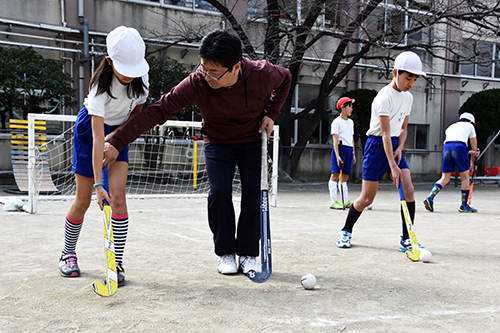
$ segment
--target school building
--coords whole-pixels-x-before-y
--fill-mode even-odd
[[[41,1],[23,0],[12,1],[1,0],[0,27],[0,47],[14,46],[32,47],[45,57],[63,61],[62,70],[72,75],[74,88],[78,91],[78,108],[59,108],[59,114],[77,114],[87,93],[90,77],[105,52],[105,40],[107,33],[117,26],[124,25],[136,28],[145,39],[148,51],[161,48],[161,53],[181,62],[192,71],[199,62],[197,52],[199,37],[214,29],[231,27],[222,14],[213,6],[202,0],[45,0]],[[418,80],[412,91],[414,103],[409,122],[409,133],[406,146],[411,170],[416,180],[436,180],[441,170],[441,151],[446,127],[457,120],[459,107],[473,94],[485,89],[500,88],[500,41],[482,42],[466,41],[459,30],[428,27],[404,38],[404,43],[410,45],[424,39],[437,38],[456,41],[463,40],[463,52],[473,49],[482,49],[481,57],[467,65],[455,65],[453,55],[444,49],[438,58],[422,50],[415,50],[422,58],[427,78]],[[345,91],[356,89],[379,89],[390,82],[386,64],[375,59],[360,61],[331,93],[327,102],[330,113],[322,119],[319,127],[310,139],[299,165],[298,175],[310,180],[326,180],[329,174],[331,145],[330,124],[336,114],[334,104]],[[293,96],[294,112],[300,112],[317,94],[317,89],[330,61],[337,42],[335,38],[323,38],[306,54]],[[266,0],[220,0],[244,27],[258,54],[262,55],[266,28]],[[433,0],[402,1],[398,0],[383,0],[372,14],[376,19],[364,29],[392,30],[405,27],[412,12],[424,11],[433,5]],[[315,28],[318,32],[341,32],[351,9],[346,11],[345,2],[337,1],[338,10],[325,10],[317,20]],[[284,1],[288,6],[281,19],[284,24],[292,24],[306,17],[309,0]],[[293,143],[297,140],[307,119],[300,119],[295,122]],[[2,133],[0,149],[8,157],[8,133]],[[484,162],[487,166],[492,163],[499,145],[485,154]],[[391,52],[388,46],[383,51],[374,49],[374,53],[394,56],[401,51]],[[386,46],[396,43],[389,32],[382,41]],[[0,160],[0,171],[12,169],[9,161]],[[361,170],[361,155],[353,172],[359,177]],[[289,55],[284,52],[282,65],[286,65],[286,59]]]

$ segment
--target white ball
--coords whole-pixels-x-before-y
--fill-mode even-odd
[[[314,275],[310,274],[306,274],[302,276],[301,280],[301,284],[304,288],[309,290],[314,288],[316,284],[316,279]]]
[[[423,262],[427,262],[431,261],[432,257],[432,253],[430,251],[426,250],[420,253],[420,260]]]

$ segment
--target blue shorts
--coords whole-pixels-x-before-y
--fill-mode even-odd
[[[342,146],[342,161],[343,159],[342,172],[343,174],[350,175],[353,163],[353,148],[348,146]],[[331,173],[340,173],[340,169],[337,163],[337,159],[336,156],[335,151],[336,150],[332,149],[331,160]]]
[[[75,126],[73,153],[73,162],[72,171],[77,174],[90,178],[94,178],[92,159],[93,141],[91,123],[91,117],[88,113],[86,108],[82,108],[78,114]],[[116,161],[124,161],[128,163],[129,161],[128,154],[129,148],[127,145],[119,154]],[[119,126],[111,126],[105,125],[105,136],[115,130]]]
[[[468,148],[466,144],[462,142],[448,142],[443,146],[442,163],[442,173],[450,173],[455,171],[455,166],[459,173],[469,170],[469,159]]]
[[[362,170],[362,179],[370,181],[381,181],[386,173],[390,173],[391,171],[385,152],[381,136],[369,136],[366,142]],[[409,168],[403,153],[401,160],[398,166],[401,169],[409,169]],[[398,137],[392,137],[391,140],[394,151],[398,144]]]

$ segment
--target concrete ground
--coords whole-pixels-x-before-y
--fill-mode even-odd
[[[0,332],[45,332],[52,331],[97,332],[364,332],[497,332],[500,326],[500,270],[498,250],[499,200],[500,188],[496,185],[475,185],[473,205],[480,211],[474,215],[457,212],[461,192],[450,183],[436,198],[434,214],[425,210],[422,203],[433,184],[416,185],[416,233],[419,241],[434,254],[431,263],[412,262],[397,250],[401,228],[399,195],[392,184],[382,183],[372,209],[364,211],[353,231],[352,249],[340,249],[335,246],[337,235],[345,220],[347,211],[330,210],[326,184],[280,184],[278,206],[271,209],[271,223],[273,258],[273,274],[269,280],[258,285],[242,274],[223,276],[216,271],[217,258],[213,252],[212,236],[207,224],[206,199],[167,199],[129,200],[130,226],[124,261],[128,284],[106,299],[92,292],[91,283],[104,277],[102,216],[95,202],[89,209],[77,249],[82,276],[78,278],[61,278],[57,266],[63,240],[64,217],[71,201],[56,201],[40,203],[38,214],[0,211]],[[312,272],[318,280],[314,290],[305,290],[300,285],[301,275]],[[360,185],[350,184],[349,197],[354,200],[360,193]]]

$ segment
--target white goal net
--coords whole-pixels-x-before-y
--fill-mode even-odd
[[[209,190],[209,186],[204,157],[203,140],[200,136],[201,122],[169,121],[142,135],[130,145],[128,178],[126,188],[127,198],[170,197],[207,197]],[[49,200],[73,200],[76,190],[75,179],[72,169],[73,133],[76,116],[60,115],[28,114],[28,132],[27,185],[28,203],[24,209],[30,213],[35,213],[38,202]],[[279,127],[275,125],[269,147],[269,193],[271,206],[276,206],[278,167]],[[240,196],[240,186],[239,173],[236,172],[233,182],[233,194],[236,199]]]

